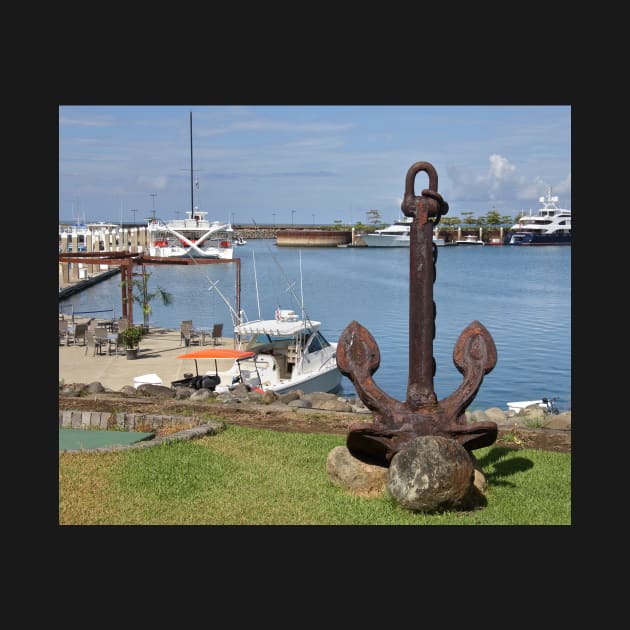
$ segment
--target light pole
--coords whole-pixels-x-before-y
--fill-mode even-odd
[[[273,221],[273,225],[275,228],[275,219],[276,213],[272,213]]]
[[[131,209],[130,212],[132,212],[134,217],[133,221],[135,225],[136,219],[136,214],[138,210],[136,209]]]
[[[313,212],[312,217],[312,223],[314,226],[314,221],[315,215]]]
[[[291,217],[292,225],[294,225],[294,215],[296,211],[297,210],[291,210]]]
[[[156,218],[155,203],[155,198],[157,195],[157,193],[151,193],[150,196],[152,196],[153,210],[153,216],[154,220]]]
[[[234,225],[235,221],[235,212],[233,212],[231,213],[232,221],[232,226]]]

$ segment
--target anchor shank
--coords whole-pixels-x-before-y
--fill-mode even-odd
[[[409,307],[409,372],[407,392],[407,403],[411,409],[417,409],[420,405],[436,403],[437,399],[433,387],[433,352],[434,318],[433,283],[434,278],[433,259],[432,223],[425,219],[423,223],[420,212],[413,220],[410,232],[410,284]]]

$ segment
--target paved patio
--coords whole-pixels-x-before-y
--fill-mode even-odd
[[[58,349],[59,361],[59,379],[66,383],[89,383],[98,381],[106,388],[118,391],[127,384],[133,386],[135,377],[150,374],[157,374],[165,386],[170,386],[171,382],[184,378],[185,373],[196,373],[195,361],[191,359],[176,359],[177,356],[196,349],[210,346],[212,340],[208,337],[206,345],[185,347],[180,339],[180,330],[154,328],[140,340],[140,348],[137,360],[127,360],[124,348],[116,354],[93,355],[93,349],[82,345],[60,345]],[[218,348],[233,348],[233,338],[222,337]],[[199,363],[199,373],[204,373],[213,366]]]

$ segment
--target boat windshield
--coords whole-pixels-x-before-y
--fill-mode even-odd
[[[331,345],[319,331],[313,336],[309,345],[309,352],[315,352]]]
[[[273,348],[286,348],[292,345],[298,348],[305,348],[310,337],[309,351],[313,352],[324,348],[330,345],[323,335],[318,331],[313,335],[313,329],[307,328],[298,333],[289,335],[262,333],[252,335],[245,347],[247,351],[262,352],[269,351]]]

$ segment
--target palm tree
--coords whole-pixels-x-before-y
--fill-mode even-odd
[[[152,274],[145,269],[144,264],[142,272],[138,274],[132,274],[132,276],[137,276],[141,279],[132,279],[131,282],[132,291],[131,296],[132,300],[141,306],[143,314],[143,328],[144,332],[148,332],[149,328],[149,317],[152,312],[151,302],[158,297],[164,306],[168,306],[172,304],[174,300],[173,294],[159,287],[149,293],[148,286],[149,279]],[[133,288],[137,289],[139,293],[133,293]],[[120,286],[124,286],[127,282],[123,282]],[[124,297],[123,304],[127,301]]]

